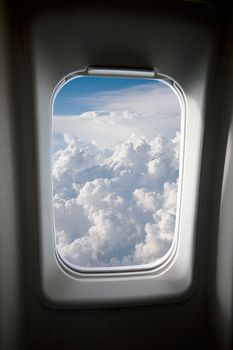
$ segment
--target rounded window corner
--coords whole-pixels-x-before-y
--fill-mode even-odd
[[[56,142],[56,132],[61,134],[61,119],[63,119],[64,135],[63,149],[53,151],[53,182],[54,228],[56,252],[60,265],[65,269],[72,270],[78,274],[98,274],[119,275],[131,273],[133,274],[151,271],[157,274],[174,258],[177,249],[179,230],[179,211],[181,196],[185,125],[185,108],[186,102],[182,91],[172,79],[164,75],[160,75],[154,70],[116,69],[90,67],[85,70],[69,74],[57,86],[53,93],[51,101],[52,127],[53,132],[52,145]],[[91,230],[95,229],[95,215],[100,215],[99,220],[106,220],[106,225],[110,226],[116,222],[116,236],[122,235],[121,240],[111,247],[112,255],[105,241],[108,258],[92,265],[91,260],[85,259],[95,238],[90,241]],[[72,247],[72,255],[79,255],[87,238],[89,246],[83,260],[83,265],[66,254],[70,246],[66,245],[64,254],[60,242],[69,239],[69,233],[62,231],[62,227],[72,219],[70,213],[72,205],[85,212],[86,218],[92,217],[87,234],[73,239],[72,246],[80,244],[79,251]],[[71,193],[75,186],[80,188],[67,199],[67,186],[65,192],[61,194],[60,187],[64,186],[58,173],[64,171],[61,167],[57,169],[56,164],[69,153],[68,147],[76,142],[76,155],[70,149],[72,159],[71,170],[73,178],[68,179]],[[90,199],[94,203],[79,204],[83,189],[93,186],[92,193],[102,186],[103,192],[98,199],[94,198]],[[157,251],[160,244],[163,254],[147,261],[145,256],[140,260],[140,246],[148,244],[149,239],[154,240],[147,249]],[[72,165],[80,156],[81,151],[87,156],[103,157],[100,161],[87,162],[86,168],[81,164],[81,171]],[[121,152],[127,152],[130,147],[133,158],[127,160],[127,154],[124,160],[114,166],[114,155]],[[62,97],[74,99],[74,88],[80,107],[62,103]],[[119,259],[113,251],[118,248],[118,256],[125,248],[129,244],[128,256]],[[170,190],[176,198],[176,202],[167,209],[169,198],[165,198]],[[129,186],[133,187],[127,195],[128,188],[124,186],[124,181],[130,181]],[[133,238],[141,224],[141,237]],[[166,237],[166,220],[168,225],[173,225],[173,231],[167,229],[168,233]],[[110,147],[105,141],[109,132],[111,134]],[[128,239],[134,239],[134,254]],[[121,233],[117,227],[124,219],[125,223],[121,228]],[[117,240],[112,233],[110,228],[109,239]],[[100,135],[98,123],[102,123],[102,135]],[[93,260],[96,256],[96,247],[93,246]],[[73,124],[73,129],[69,134],[65,133]],[[121,141],[114,135],[121,133],[122,137]],[[137,131],[143,122],[143,132]],[[113,107],[105,100],[113,100]],[[114,123],[112,129],[108,128],[110,122]],[[137,219],[137,215],[142,217],[142,223]],[[93,167],[98,169],[97,173],[93,173]],[[62,88],[68,90],[61,95]],[[115,170],[117,166],[121,168],[121,172]],[[119,181],[117,190],[114,182]],[[137,99],[143,106],[137,106]],[[142,177],[136,184],[136,177]],[[101,239],[101,232],[97,232],[99,239]],[[161,245],[168,245],[166,251]],[[68,110],[64,114],[64,105]],[[152,134],[152,128],[158,129]],[[103,201],[108,201],[107,205],[103,205]],[[165,225],[160,231],[159,225]],[[86,129],[81,129],[86,122]],[[143,147],[148,149],[143,154]],[[157,204],[163,199],[164,204]],[[132,225],[129,232],[127,225]],[[145,162],[141,156],[148,158]],[[139,257],[131,258],[138,253]],[[131,102],[126,101],[126,95]],[[153,104],[148,109],[148,103]],[[129,124],[124,128],[124,122]],[[65,211],[61,213],[60,206]],[[63,214],[67,211],[65,220]],[[127,224],[127,214],[130,218]],[[120,201],[125,202],[121,207]],[[69,83],[73,84],[69,90]],[[174,168],[172,162],[176,162]],[[171,102],[172,108],[168,107]],[[63,114],[59,114],[60,109]],[[151,218],[146,220],[146,216]],[[100,245],[100,249],[105,249]]]

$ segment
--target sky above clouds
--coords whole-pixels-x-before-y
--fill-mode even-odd
[[[65,261],[77,267],[103,267],[132,266],[153,263],[166,254],[172,244],[175,230],[179,168],[181,109],[177,96],[171,88],[161,81],[140,79],[83,77],[71,80],[59,92],[54,100],[53,117],[53,200],[57,247],[59,253]]]

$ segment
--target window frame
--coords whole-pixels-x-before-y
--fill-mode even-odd
[[[56,85],[69,71],[76,71],[78,66],[82,72],[92,57],[90,52],[84,50],[85,46],[82,41],[80,28],[86,28],[90,13],[82,14],[78,22],[78,15],[72,17],[76,22],[71,21],[69,15],[59,18],[48,15],[36,22],[32,37],[32,67],[34,74],[34,89],[36,130],[37,167],[38,219],[39,224],[38,241],[38,258],[37,262],[38,269],[37,288],[41,301],[50,307],[61,308],[80,308],[107,307],[154,303],[178,302],[185,299],[193,293],[195,284],[194,263],[197,209],[203,141],[206,87],[209,75],[209,56],[211,52],[211,36],[204,26],[200,26],[195,23],[188,23],[184,20],[168,19],[158,16],[155,22],[154,16],[152,22],[146,21],[140,28],[146,36],[150,31],[146,30],[148,24],[153,29],[150,46],[138,37],[137,45],[141,44],[141,50],[145,55],[150,55],[158,75],[178,82],[185,94],[186,102],[185,148],[183,170],[182,198],[180,206],[180,228],[176,254],[173,259],[169,259],[160,268],[144,271],[118,273],[114,274],[104,273],[93,274],[77,272],[64,266],[56,255],[54,247],[54,240],[51,202],[51,156],[48,151],[51,147],[51,97]],[[69,32],[70,28],[76,28],[76,41],[82,49],[72,47],[66,53],[67,43],[73,39],[66,36],[67,27]],[[60,32],[61,36],[60,45],[53,45],[54,34]],[[173,59],[164,59],[163,52],[173,51]],[[55,62],[53,57],[58,57],[59,52],[62,52],[62,64]],[[106,42],[99,37],[99,49],[106,47]],[[183,32],[188,39],[184,47],[180,37]],[[101,19],[99,15],[92,23],[100,23]],[[129,23],[127,17],[127,27],[134,26],[136,22]],[[188,64],[191,55],[192,65]],[[158,37],[162,31],[165,36]],[[108,20],[112,21],[110,14]],[[92,14],[91,22],[95,15]]]
[[[166,85],[171,89],[178,99],[181,111],[180,118],[180,131],[181,137],[180,148],[179,171],[178,189],[177,198],[176,220],[174,232],[174,237],[171,246],[165,255],[156,261],[151,263],[137,265],[100,267],[93,267],[77,266],[69,262],[59,254],[57,248],[55,222],[53,210],[53,219],[54,225],[53,232],[55,240],[55,254],[61,267],[69,274],[71,269],[73,271],[72,275],[81,273],[94,274],[107,274],[114,277],[125,272],[135,273],[153,270],[161,270],[170,260],[169,264],[175,258],[177,250],[179,235],[180,211],[182,192],[183,164],[184,152],[185,127],[186,111],[186,99],[184,93],[178,83],[169,78],[168,76],[160,75],[154,70],[150,69],[141,69],[97,67],[93,67],[91,66],[86,69],[70,73],[59,82],[55,88],[51,97],[50,106],[51,132],[53,131],[53,115],[54,105],[56,97],[63,87],[71,81],[80,77],[100,77],[123,78],[138,78],[146,80],[152,80],[159,81]],[[52,174],[52,168],[51,171],[51,181],[53,185]],[[53,150],[48,150],[51,155]],[[49,143],[53,144],[53,140]],[[51,195],[53,197],[53,189]]]

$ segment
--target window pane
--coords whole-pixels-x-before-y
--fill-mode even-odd
[[[168,84],[160,80],[148,79],[97,77],[81,76],[68,81],[56,94],[53,103],[53,197],[54,219],[57,249],[60,256],[72,268],[96,270],[101,269],[133,269],[152,264],[156,265],[170,250],[174,242],[176,224],[177,198],[179,181],[181,113],[181,105],[176,93]]]

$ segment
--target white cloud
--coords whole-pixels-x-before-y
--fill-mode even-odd
[[[159,136],[152,140],[133,135],[127,140],[112,149],[102,150],[95,145],[84,142],[73,135],[64,135],[66,147],[55,154],[53,175],[54,183],[54,212],[57,235],[58,249],[62,257],[74,265],[84,267],[131,265],[149,263],[155,261],[166,253],[171,245],[174,233],[176,210],[178,167],[177,167],[180,138],[178,132],[175,137],[169,139]]]
[[[79,115],[67,116],[53,116],[53,131],[57,138],[65,133],[70,133],[89,143],[95,143],[99,148],[114,147],[128,139],[133,134],[137,137],[143,136],[149,140],[154,139],[154,136],[159,134],[171,138],[180,123],[181,106],[177,97],[170,87],[161,83],[150,85],[141,85],[116,91],[91,94],[73,99],[77,104],[85,102],[89,107],[88,111]]]
[[[148,113],[144,115],[131,112],[116,112],[101,111],[97,112],[87,112],[77,116],[62,116],[54,117],[53,122],[53,129],[54,135],[62,135],[65,133],[72,134],[80,138],[87,143],[93,143],[102,149],[109,147],[114,147],[126,140],[133,134],[137,137],[144,136],[146,139],[151,140],[157,135],[161,134],[167,137],[172,137],[180,122],[180,115],[176,114],[173,115],[167,114],[160,115],[155,113]]]

